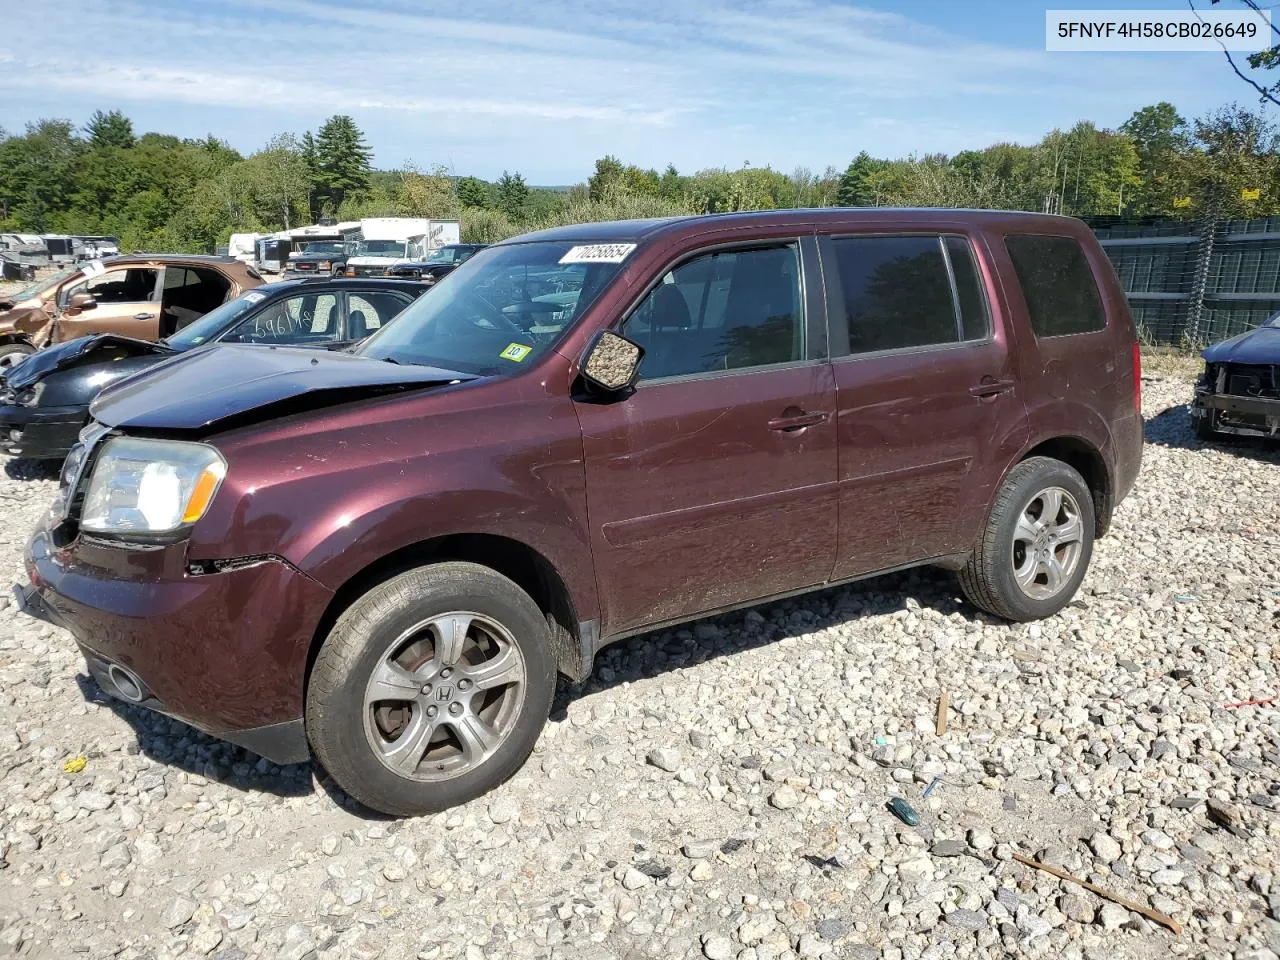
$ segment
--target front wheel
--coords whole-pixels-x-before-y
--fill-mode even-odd
[[[488,568],[473,563],[447,562],[411,570],[372,589],[343,613],[322,645],[311,674],[306,703],[306,732],[317,760],[349,795],[374,810],[399,817],[432,813],[474,799],[508,779],[524,764],[544,726],[555,690],[556,669],[545,616],[527,593],[509,579]]]
[[[1192,417],[1193,432],[1200,441],[1212,441],[1219,438],[1218,432],[1215,428],[1215,412],[1211,409],[1205,409],[1201,417]]]
[[[973,605],[1008,620],[1023,622],[1049,617],[1062,609],[1073,597],[1085,575],[1093,548],[1095,521],[1092,494],[1077,470],[1060,461],[1045,457],[1032,457],[1018,464],[1008,476],[995,501],[982,537],[958,579],[965,595]]]
[[[0,345],[0,375],[22,361],[28,356],[35,352],[35,348],[29,344],[21,342],[17,342]]]

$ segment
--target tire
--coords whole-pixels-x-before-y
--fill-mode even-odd
[[[1192,417],[1193,434],[1201,441],[1210,442],[1219,439],[1219,433],[1214,427],[1214,415],[1212,409],[1206,409],[1203,417]]]
[[[29,344],[21,342],[15,342],[0,345],[0,373],[12,367],[35,352],[35,348]]]
[[[512,581],[489,568],[472,563],[448,562],[413,569],[369,590],[340,616],[319,651],[308,684],[305,717],[307,736],[316,759],[346,793],[373,810],[395,816],[415,816],[435,812],[472,800],[506,781],[524,764],[544,727],[555,691],[556,669],[546,618],[533,599]],[[450,654],[447,637],[462,621],[461,659]],[[481,691],[498,674],[514,677],[518,665],[522,679]]]
[[[1061,461],[1045,457],[1031,457],[1014,467],[997,495],[982,536],[968,562],[958,575],[963,593],[972,604],[1003,619],[1020,622],[1042,619],[1059,612],[1074,596],[1087,571],[1093,548],[1095,521],[1093,495],[1078,472]],[[1059,506],[1052,522],[1042,519],[1056,500]],[[1024,583],[1019,583],[1018,570],[1023,573]],[[1052,571],[1056,560],[1058,573]]]

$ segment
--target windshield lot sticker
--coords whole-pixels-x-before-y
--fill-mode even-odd
[[[499,355],[500,357],[514,362],[522,362],[532,351],[532,347],[514,342],[511,342]]]
[[[595,244],[574,246],[559,260],[559,264],[582,263],[621,263],[636,247],[636,243],[617,243],[615,244]]]
[[[244,295],[243,299],[250,303],[256,303],[266,298],[265,295],[257,292],[249,292]]]

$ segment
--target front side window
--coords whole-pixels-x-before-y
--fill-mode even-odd
[[[984,338],[989,334],[986,305],[969,241],[960,237],[920,236],[834,238],[832,245],[844,301],[851,354],[937,346]]]
[[[83,292],[91,294],[98,304],[149,302],[153,300],[157,278],[157,271],[153,269],[130,268],[126,269],[109,270],[69,289],[65,294],[68,299],[75,294]]]
[[[639,375],[646,380],[776,364],[806,359],[799,251],[795,243],[776,246],[720,251],[694,258],[668,272],[625,322],[623,333],[646,349]]]
[[[520,372],[553,345],[616,276],[622,265],[619,259],[583,259],[581,252],[596,249],[566,241],[541,241],[490,246],[464,262],[404,311],[395,321],[378,331],[355,352],[378,359],[433,366],[484,376]]]
[[[1032,329],[1038,338],[1102,331],[1107,323],[1095,278],[1084,251],[1074,238],[1053,236],[1010,235],[1005,238],[1006,247],[1014,266],[1027,306]]]
[[[336,295],[329,293],[294,296],[277,301],[238,325],[224,337],[225,342],[252,343],[301,346],[336,341],[340,337]]]

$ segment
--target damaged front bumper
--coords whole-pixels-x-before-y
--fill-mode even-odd
[[[1280,398],[1253,397],[1214,393],[1201,386],[1197,386],[1190,408],[1190,415],[1195,420],[1206,421],[1209,428],[1218,433],[1276,438],[1280,433]]]
[[[0,449],[14,457],[45,460],[62,460],[75,443],[88,418],[87,408],[83,406],[46,408],[25,406],[17,404],[0,404]]]

